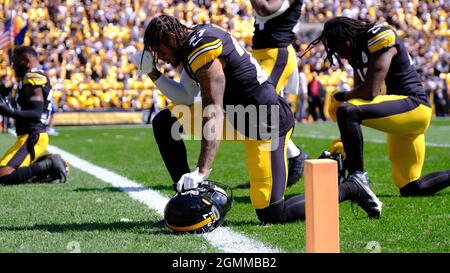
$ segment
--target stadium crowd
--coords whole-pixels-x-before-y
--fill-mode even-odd
[[[129,57],[143,48],[143,33],[147,24],[154,15],[163,13],[175,16],[188,25],[207,23],[214,23],[228,30],[250,49],[253,32],[253,15],[250,2],[246,0],[223,0],[219,1],[203,0],[148,0],[62,1],[58,0],[38,1],[14,1],[0,0],[0,18],[7,18],[12,10],[30,26],[24,43],[33,46],[39,52],[41,65],[52,81],[54,88],[54,100],[58,111],[92,111],[149,109],[153,104],[162,109],[168,102],[146,75],[141,79],[137,78],[134,65],[129,62]],[[413,0],[408,1],[396,0],[383,1],[367,0],[363,1],[305,0],[298,34],[294,44],[299,56],[322,28],[322,23],[330,18],[341,15],[381,23],[387,23],[395,27],[407,46],[418,69],[422,76],[425,87],[435,105],[436,115],[448,115],[450,76],[450,47],[449,43],[450,31],[450,2],[446,0],[425,1]],[[346,63],[334,73],[324,61],[323,48],[317,47],[297,62],[308,82],[312,80],[312,72],[318,72],[317,78],[327,91],[349,89],[353,84],[351,67]],[[5,52],[1,52],[0,80],[5,86],[15,85]],[[169,75],[176,79],[179,75],[169,66],[164,66],[161,70],[170,70]],[[307,97],[307,90],[302,90],[303,94]]]

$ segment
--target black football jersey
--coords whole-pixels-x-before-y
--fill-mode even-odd
[[[388,50],[390,47],[396,47],[398,52],[393,58],[385,80],[387,94],[413,96],[420,98],[424,103],[428,104],[426,94],[412,59],[402,41],[393,29],[387,26],[377,25],[370,29],[363,38],[363,42],[361,46],[362,51],[355,51],[352,55],[349,61],[359,79],[363,82],[366,74],[369,61],[373,54],[378,54]]]
[[[198,82],[195,75],[198,70],[219,57],[226,61],[226,65],[224,71],[226,82],[223,102],[225,110],[228,105],[234,106],[241,105],[245,107],[252,105],[258,106],[263,105],[271,106],[272,105],[280,105],[280,123],[278,128],[281,134],[285,133],[293,126],[294,122],[289,106],[285,101],[278,96],[273,85],[267,75],[258,63],[244,47],[240,45],[238,41],[227,32],[219,27],[207,24],[195,26],[183,46],[181,56],[184,68],[192,79]],[[270,110],[266,119],[270,121]]]
[[[289,7],[289,8],[280,15],[267,20],[266,17],[262,17],[258,15],[255,16],[254,32],[252,46],[253,49],[276,48],[283,48],[289,46],[292,42],[295,35],[293,31],[299,20],[301,14],[301,10],[303,2],[302,0],[295,0]]]
[[[29,134],[33,132],[45,132],[49,121],[51,109],[52,97],[52,87],[48,78],[42,70],[33,70],[26,73],[24,77],[19,81],[19,88],[16,97],[16,107],[20,110],[27,110],[31,109],[29,99],[23,88],[25,85],[29,85],[42,87],[42,89],[44,100],[43,111],[41,117],[40,122],[31,122],[27,120],[17,119],[16,122],[16,131],[17,135],[25,134]]]

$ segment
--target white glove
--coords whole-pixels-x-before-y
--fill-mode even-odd
[[[143,76],[141,75],[147,74],[154,70],[155,68],[154,60],[152,55],[149,51],[145,50],[143,55],[142,56],[142,51],[139,51],[133,55],[129,57],[129,60],[137,67],[138,71],[138,76]],[[141,60],[141,56],[142,58],[142,63]]]
[[[177,191],[180,192],[186,191],[188,190],[198,188],[199,184],[206,180],[211,172],[211,169],[207,171],[207,173],[203,176],[199,174],[199,168],[197,167],[193,172],[184,174],[177,183]]]

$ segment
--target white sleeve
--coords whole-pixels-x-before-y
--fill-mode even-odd
[[[271,14],[266,16],[260,16],[254,9],[254,14],[256,18],[265,22],[266,22],[269,20],[279,16],[285,12],[290,6],[290,4],[289,0],[284,0],[279,9]]]
[[[288,94],[292,94],[299,95],[299,83],[300,85],[299,78],[298,68],[296,65],[291,75],[288,79],[288,80],[284,93]]]
[[[183,85],[185,90],[193,97],[196,97],[200,92],[200,87],[198,83],[196,82],[190,77],[188,75],[184,69],[182,69],[180,77],[180,81],[181,85]]]
[[[300,72],[299,75],[300,87],[301,85],[300,92],[305,96],[307,96],[308,90],[308,84],[306,76],[303,72]]]
[[[160,91],[172,101],[177,104],[190,105],[194,102],[194,98],[199,91],[199,87],[197,83],[188,76],[184,70],[181,73],[180,82],[177,82],[164,76],[163,74],[154,82],[156,86],[160,89]]]

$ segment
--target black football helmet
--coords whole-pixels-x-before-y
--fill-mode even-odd
[[[231,188],[223,183],[209,181],[199,185],[197,188],[181,193],[177,193],[170,199],[165,208],[164,215],[166,226],[170,229],[176,232],[200,233],[209,232],[222,225],[225,219],[226,214],[231,208],[233,201],[233,197]],[[229,194],[223,189],[226,188]]]

